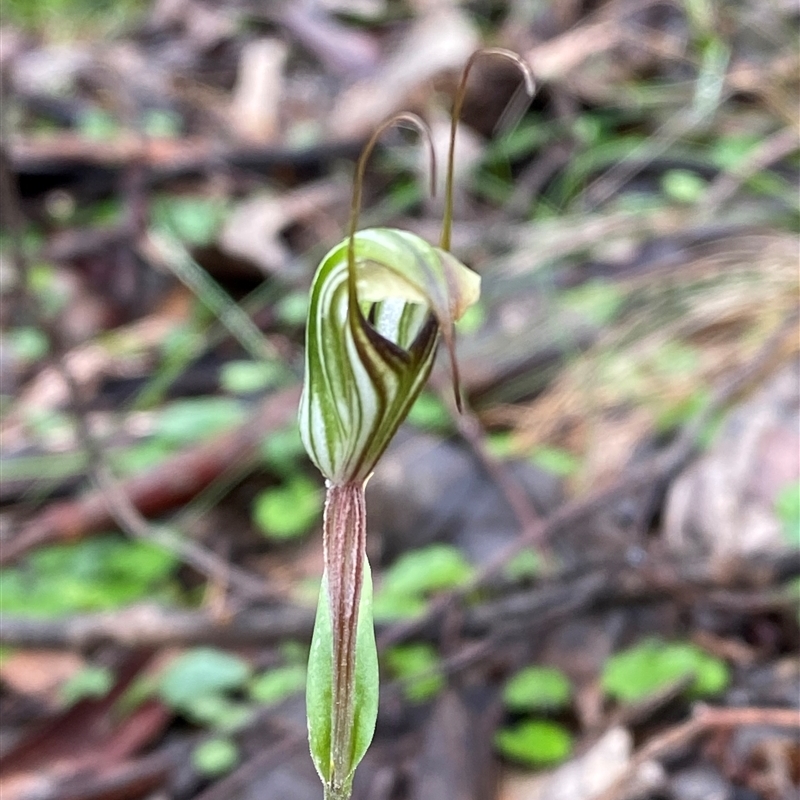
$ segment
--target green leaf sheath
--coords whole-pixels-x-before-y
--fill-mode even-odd
[[[311,753],[329,799],[349,797],[354,770],[366,751],[373,736],[378,706],[379,674],[372,616],[372,594],[371,575],[365,551],[366,523],[363,484],[329,487],[325,510],[324,537],[325,568],[309,658],[307,689],[307,709]]]
[[[480,278],[446,252],[410,233],[392,229],[368,229],[355,234],[355,268],[352,276],[347,261],[347,240],[333,249],[323,260],[313,281],[306,337],[306,362],[304,388],[299,414],[301,435],[308,453],[323,474],[335,485],[365,481],[426,381],[432,366],[440,331],[452,352],[453,322],[478,298]]]

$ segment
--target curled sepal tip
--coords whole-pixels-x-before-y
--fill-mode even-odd
[[[515,65],[520,71],[523,78],[525,91],[529,98],[534,95],[535,85],[533,74],[529,64],[515,52],[502,48],[484,48],[474,52],[468,60],[462,72],[459,84],[456,91],[451,117],[451,121],[445,190],[445,200],[442,230],[440,238],[440,245],[442,249],[449,250],[451,245],[451,238],[453,206],[454,157],[455,151],[456,132],[466,94],[467,82],[472,68],[477,60],[486,57],[498,57],[506,59]]]

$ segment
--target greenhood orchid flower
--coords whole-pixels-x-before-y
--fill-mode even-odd
[[[356,231],[365,164],[379,136],[398,121],[411,122],[426,137],[435,165],[428,127],[414,114],[401,114],[380,126],[367,145],[357,165],[349,237],[324,256],[312,283],[306,335],[305,381],[299,412],[301,438],[312,460],[326,478],[327,492],[323,525],[324,571],[309,659],[307,686],[307,711],[311,754],[325,789],[325,800],[349,799],[354,771],[372,740],[378,707],[378,663],[372,619],[372,586],[366,551],[365,485],[376,464],[423,387],[431,371],[440,338],[449,351],[456,402],[460,405],[453,325],[480,296],[480,278],[449,252],[452,205],[452,171],[455,130],[469,70],[477,55],[501,54],[521,66],[529,93],[533,92],[529,68],[515,54],[500,50],[484,50],[473,55],[465,69],[453,111],[443,231],[439,247],[407,231],[383,228]]]
[[[335,485],[365,481],[429,376],[441,332],[450,343],[453,338],[453,323],[479,298],[480,278],[447,252],[404,230],[373,229],[357,232],[351,241],[337,246],[324,258],[315,278],[309,311],[305,387],[300,406],[301,432],[306,450],[325,477]],[[362,312],[362,303],[370,304],[369,318]],[[350,265],[347,251],[352,247],[354,260]]]

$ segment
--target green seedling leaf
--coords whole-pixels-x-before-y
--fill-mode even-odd
[[[288,540],[296,538],[306,533],[319,518],[323,504],[322,494],[317,484],[305,477],[299,475],[291,478],[282,486],[264,491],[256,498],[253,510],[254,521],[266,537],[275,540]]]
[[[70,295],[60,284],[55,268],[50,263],[36,263],[30,269],[28,278],[30,290],[35,294],[46,316],[51,317],[58,313],[69,301]]]
[[[214,239],[227,213],[226,203],[216,198],[194,197],[177,197],[161,196],[154,201],[152,213],[155,224],[168,230],[188,245],[201,246],[210,244]]]
[[[441,544],[415,550],[401,556],[386,572],[375,598],[374,611],[376,619],[387,621],[412,618],[420,614],[425,608],[425,596],[434,592],[458,587],[468,582],[475,570],[456,547]]]
[[[697,443],[699,449],[704,450],[710,449],[724,428],[725,416],[719,412],[714,414],[705,426],[699,431]],[[702,409],[707,406],[711,398],[710,394],[706,394]]]
[[[147,136],[155,138],[173,138],[179,136],[183,125],[181,116],[175,112],[161,109],[153,109],[147,111],[144,117],[143,126],[144,131]]]
[[[603,121],[594,115],[585,114],[575,118],[572,127],[572,132],[576,139],[584,145],[590,147],[601,141],[604,134],[604,126]]]
[[[90,224],[98,226],[106,226],[110,227],[122,223],[122,219],[125,212],[122,201],[117,197],[113,197],[106,200],[99,201],[91,204],[85,210]],[[78,213],[84,209],[79,208]]]
[[[704,195],[707,185],[705,180],[695,173],[687,170],[677,169],[666,172],[663,177],[661,185],[665,195],[671,200],[678,203],[690,205],[698,202]]]
[[[254,711],[252,707],[234,701],[222,694],[211,693],[207,694],[200,694],[179,709],[186,718],[199,725],[211,727],[220,732],[232,733],[242,728],[251,721]]]
[[[671,341],[663,344],[656,350],[652,357],[652,366],[656,372],[669,376],[678,376],[692,373],[699,368],[701,360],[700,354],[697,348],[681,342]]]
[[[304,665],[298,664],[292,664],[267,671],[256,677],[251,684],[249,690],[250,696],[254,701],[264,704],[276,704],[302,690],[306,682],[306,669]]]
[[[114,674],[106,667],[88,665],[83,668],[64,683],[60,688],[59,693],[64,704],[70,707],[82,699],[103,697],[110,691],[114,684]]]
[[[176,565],[176,559],[172,554],[154,544],[130,541],[118,536],[100,536],[75,544],[44,547],[31,554],[22,565],[0,571],[0,613],[42,617],[54,617],[74,612],[112,610],[143,598],[156,596]]]
[[[241,688],[249,679],[251,671],[249,665],[243,659],[222,651],[210,648],[196,648],[181,655],[168,667],[159,681],[158,692],[162,700],[172,707],[178,709],[191,709],[199,696],[210,695]]]
[[[710,393],[706,387],[699,387],[688,396],[664,408],[658,415],[655,423],[658,430],[664,432],[672,430],[694,418],[707,407],[711,398]]]
[[[287,474],[295,468],[301,458],[305,458],[305,453],[298,426],[294,423],[293,425],[271,433],[265,438],[261,446],[261,453],[265,464],[279,474]]]
[[[8,459],[0,459],[0,471],[5,481],[20,480],[51,480],[55,481],[77,477],[85,472],[87,461],[86,455],[80,452],[55,453],[51,452],[42,455],[20,456],[14,456]],[[10,396],[5,396],[12,402]]]
[[[730,681],[730,672],[725,662],[702,651],[697,648],[693,648],[697,653],[693,654],[695,681],[689,689],[690,696],[698,698],[711,697],[719,694],[726,689]]]
[[[409,552],[400,557],[385,573],[381,587],[381,592],[392,596],[419,597],[434,592],[456,588],[467,582],[473,575],[474,569],[457,547],[443,544],[436,544]]]
[[[291,666],[296,665],[301,665],[305,668],[309,649],[297,641],[288,640],[282,643],[279,648],[280,654],[286,664]],[[319,584],[317,584],[316,588],[318,593]]]
[[[109,459],[116,472],[126,476],[144,472],[158,465],[175,452],[176,446],[161,438],[154,438],[136,445],[132,447],[109,454]]]
[[[495,743],[499,751],[510,760],[535,768],[553,766],[568,758],[572,751],[572,736],[562,725],[547,721],[528,720],[501,730],[496,734]]]
[[[180,446],[203,440],[239,423],[244,419],[245,411],[240,402],[232,398],[216,397],[205,397],[178,401],[166,406],[158,416],[154,434],[172,445]]]
[[[782,525],[786,540],[794,547],[800,547],[800,482],[793,482],[784,487],[779,493],[775,502],[775,511]]]
[[[538,119],[532,117],[530,120],[524,120],[512,131],[493,142],[488,146],[483,157],[483,166],[505,166],[510,162],[522,159],[534,152],[553,138],[553,131],[545,124]]]
[[[625,300],[624,294],[618,286],[605,280],[596,279],[588,281],[577,287],[562,292],[560,302],[563,307],[579,314],[595,325],[602,327],[613,321],[619,313]]]
[[[411,702],[424,702],[436,695],[444,686],[444,678],[441,671],[441,663],[437,651],[429,644],[420,643],[408,645],[396,646],[387,651],[386,656],[387,665],[394,675],[404,682],[403,690],[406,696]]]
[[[504,165],[505,169],[499,166],[492,171],[485,168],[480,170],[474,175],[471,188],[478,196],[496,205],[501,205],[508,202],[513,194],[514,186],[508,165]],[[505,174],[501,175],[495,173],[502,169]]]
[[[530,456],[531,462],[541,469],[553,475],[560,477],[568,477],[577,473],[580,469],[581,463],[579,459],[567,450],[554,447],[542,446],[537,448]]]
[[[114,713],[119,719],[132,713],[144,703],[157,695],[158,687],[158,677],[150,674],[144,674],[135,678],[114,704]]]
[[[220,374],[220,386],[227,392],[238,395],[255,393],[279,385],[285,373],[281,366],[271,362],[263,361],[242,361],[227,362],[222,368]]]
[[[419,615],[425,610],[427,603],[423,598],[401,594],[392,594],[381,588],[375,595],[373,606],[373,612],[375,620],[381,622],[388,622],[413,618]]]
[[[211,315],[207,308],[201,303],[195,303],[193,310],[193,319],[185,326],[172,329],[162,340],[160,344],[161,354],[166,361],[176,363],[185,364],[200,352],[204,346],[204,338],[198,327],[201,323],[200,319]]]
[[[87,109],[79,115],[78,122],[78,129],[82,136],[86,138],[98,141],[108,141],[119,135],[119,124],[108,112],[96,107],[92,107]]]
[[[761,137],[751,134],[733,134],[728,136],[716,137],[711,146],[710,160],[713,165],[724,171],[733,171],[740,167],[745,161],[751,157],[753,151],[762,141]]]
[[[488,435],[485,441],[486,447],[490,454],[496,458],[501,459],[505,459],[511,457],[514,453],[514,438],[511,432],[504,431],[502,432],[495,432]]]
[[[309,299],[305,292],[292,292],[280,300],[277,305],[276,311],[278,319],[284,326],[291,327],[301,327],[305,322],[309,307]]]
[[[611,657],[604,666],[602,677],[602,685],[605,692],[616,700],[625,703],[635,703],[663,690],[688,676],[695,676],[688,690],[692,696],[699,697],[713,696],[724,690],[730,680],[726,664],[691,643],[665,643],[650,639]]]
[[[218,777],[231,771],[237,764],[239,760],[239,754],[237,746],[231,739],[223,737],[216,737],[208,740],[198,745],[192,752],[192,764],[198,772],[208,777]]]
[[[4,24],[12,24],[25,29],[27,34],[40,38],[50,46],[55,43],[71,43],[71,47],[91,42],[110,41],[132,29],[138,21],[143,21],[146,10],[140,0],[49,0],[33,3],[28,0],[6,0],[3,4]],[[72,97],[81,70],[61,68],[50,63],[46,72],[37,80],[44,80],[44,94]]]
[[[449,414],[440,399],[430,392],[422,391],[410,409],[406,420],[416,427],[425,430],[439,432],[446,432],[452,429],[452,422]]]
[[[46,355],[49,347],[47,337],[39,328],[26,326],[12,329],[6,333],[6,337],[16,358],[25,363],[32,363],[38,361]]]
[[[531,666],[517,673],[506,683],[503,692],[503,700],[507,708],[512,711],[559,711],[570,703],[572,692],[570,681],[562,672],[554,668]]]
[[[511,580],[522,580],[536,578],[541,572],[543,566],[541,556],[534,550],[530,548],[526,548],[521,551],[508,562],[504,571],[506,576]]]

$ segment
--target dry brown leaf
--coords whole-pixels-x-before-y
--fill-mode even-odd
[[[241,53],[237,78],[232,101],[230,122],[234,131],[242,140],[255,144],[264,144],[278,139],[281,101],[283,94],[284,70],[288,53],[288,45],[279,39],[263,38],[246,44]]]
[[[444,71],[460,69],[480,43],[479,33],[469,16],[459,9],[442,8],[422,17],[410,27],[405,37],[375,76],[357,83],[341,95],[332,113],[328,130],[332,137],[344,139],[364,137],[373,131],[378,124],[401,109],[409,106],[412,92]]]
[[[51,703],[55,698],[55,693],[64,682],[79,672],[84,667],[84,661],[77,653],[46,650],[22,650],[13,653],[0,663],[0,680],[13,690],[21,694],[33,696]]]

